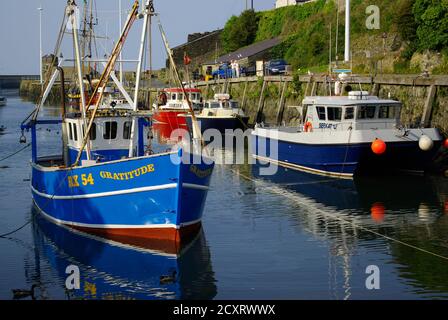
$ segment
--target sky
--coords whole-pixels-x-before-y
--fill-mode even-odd
[[[39,12],[37,8],[42,7],[42,40],[43,54],[53,53],[67,0],[0,0],[0,75],[17,74],[39,74]],[[246,7],[246,0],[154,0],[155,9],[159,14],[171,48],[186,42],[188,34],[198,32],[212,31],[223,27],[228,18],[234,15],[239,15]],[[110,54],[114,42],[119,36],[118,10],[119,6],[119,0],[96,0],[99,24],[95,29],[98,36],[106,37],[110,40],[98,39],[97,49],[104,55],[106,49]],[[123,53],[123,59],[137,59],[141,31],[142,21],[140,20],[135,23],[126,43]],[[164,67],[166,56],[157,24],[153,24],[153,69]],[[273,8],[276,0],[254,0],[255,11],[269,10]],[[72,50],[71,36],[67,34],[62,48],[64,57],[73,57]],[[126,13],[132,6],[134,0],[122,0],[123,16],[123,24],[126,18]],[[136,65],[126,64],[125,69],[134,70]],[[82,10],[82,0],[77,0]]]

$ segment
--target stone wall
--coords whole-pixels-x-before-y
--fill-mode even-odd
[[[196,67],[204,62],[216,53],[216,47],[218,47],[218,52],[221,52],[222,48],[221,41],[221,37],[222,29],[211,32],[197,33],[188,35],[188,42],[182,45],[173,48],[173,56],[175,63],[179,66],[183,66],[184,53],[186,52],[188,56],[192,59],[192,67]],[[168,60],[166,66],[169,67],[169,63]]]

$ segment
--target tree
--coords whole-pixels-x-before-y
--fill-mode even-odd
[[[256,13],[252,10],[245,10],[239,17],[233,16],[229,19],[224,28],[221,38],[223,43],[223,47],[226,52],[231,52],[237,50],[242,47],[252,44],[254,42],[258,28],[258,18]]]
[[[448,0],[416,0],[413,9],[415,19],[418,25],[417,30],[417,35],[419,42],[419,49],[423,50],[427,49],[432,50],[440,50],[448,46]]]
[[[413,7],[416,0],[401,0],[398,6],[397,10],[397,14],[395,18],[398,30],[403,39],[407,41],[412,41],[416,40],[417,25],[413,11]]]

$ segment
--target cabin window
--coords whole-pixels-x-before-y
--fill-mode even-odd
[[[131,134],[132,122],[130,121],[125,121],[123,127],[123,139],[128,140],[131,138]]]
[[[191,95],[191,99],[193,100],[197,100],[197,96],[196,93],[192,93]]]
[[[176,100],[176,94],[172,94],[171,96],[171,100]]]
[[[325,107],[316,107],[316,108],[318,115],[319,120],[321,120],[325,121],[326,119],[326,114]]]
[[[183,95],[184,94],[180,93],[178,95],[178,100],[183,100]]]
[[[238,107],[238,102],[234,101],[232,101],[230,102],[231,108],[238,108],[239,106]]]
[[[69,140],[73,140],[73,134],[72,127],[72,123],[68,123],[68,124]]]
[[[74,141],[78,141],[78,135],[77,128],[77,124],[74,123],[73,126],[73,133]]]
[[[209,102],[209,107],[212,108],[219,108],[220,106],[220,104],[216,102],[211,102],[210,104]]]
[[[340,107],[327,107],[327,116],[329,121],[340,121],[342,118],[342,108]]]
[[[380,106],[379,108],[379,112],[378,117],[381,119],[392,119],[396,118],[397,108],[393,106]]]
[[[354,107],[347,107],[345,108],[345,112],[344,119],[346,120],[350,120],[354,119]]]
[[[92,123],[91,129],[90,132],[90,140],[94,141],[95,139],[96,141],[96,123]]]
[[[359,106],[358,113],[358,119],[374,119],[375,117],[376,106]]]
[[[117,135],[117,122],[108,121],[110,122],[104,122],[105,128],[103,135],[103,138],[106,140],[111,140],[116,139]]]

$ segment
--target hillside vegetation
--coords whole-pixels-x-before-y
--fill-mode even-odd
[[[355,72],[369,73],[384,72],[420,72],[427,69],[433,73],[448,73],[448,0],[351,0],[351,30],[353,66]],[[336,54],[342,60],[344,52],[344,7],[341,0],[341,9],[339,15],[339,25],[337,29],[338,10],[336,0],[318,0],[304,5],[290,6],[258,13],[244,11],[239,17],[233,16],[225,26],[222,39],[224,50],[229,52],[252,43],[279,36],[285,40],[273,50],[274,56],[284,58],[296,69],[327,70],[329,61],[330,33],[332,40],[332,61],[336,60]],[[380,29],[369,30],[366,26],[367,13],[366,8],[371,5],[380,7]],[[336,52],[336,33],[338,33],[338,51]]]

